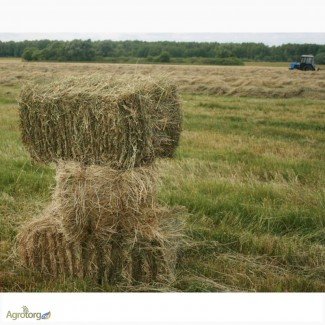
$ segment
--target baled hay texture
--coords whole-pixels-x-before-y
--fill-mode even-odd
[[[115,232],[117,227],[121,228],[125,231],[134,231],[138,224],[143,223],[142,229],[154,226],[155,220],[153,216],[151,218],[147,217],[143,210],[148,208],[154,210],[156,194],[157,173],[154,166],[139,167],[134,169],[124,170],[115,170],[108,166],[102,166],[94,165],[86,166],[80,163],[74,162],[64,162],[60,161],[57,167],[56,180],[56,186],[53,197],[53,204],[56,204],[58,210],[66,233],[69,240],[81,239],[86,237],[93,233],[106,237]]]
[[[180,102],[176,86],[163,79],[131,76],[127,78],[73,78],[44,85],[28,85],[22,89],[20,97],[20,117],[23,142],[29,151],[33,159],[43,162],[56,161],[60,159],[78,161],[87,164],[104,164],[109,163],[113,168],[124,169],[145,165],[152,162],[157,157],[172,157],[179,142],[181,127],[181,119]]]
[[[80,265],[75,264],[80,260],[80,253],[78,250],[76,245],[67,243],[62,229],[62,225],[58,217],[56,210],[51,207],[45,210],[42,217],[35,219],[24,225],[18,234],[18,251],[22,260],[22,264],[31,269],[39,271],[46,274],[50,274],[57,276],[60,274],[76,274],[76,272],[80,271]]]
[[[55,208],[49,207],[41,218],[33,220],[24,226],[18,236],[18,249],[24,266],[36,271],[56,277],[62,277],[69,276],[81,278],[89,277],[102,283],[132,285],[138,283],[168,282],[174,280],[174,271],[177,259],[177,253],[180,247],[181,239],[181,223],[175,223],[178,211],[172,211],[162,208],[160,212],[166,216],[159,219],[165,221],[157,228],[155,236],[150,238],[130,236],[122,231],[113,234],[108,238],[104,239],[91,236],[85,240],[72,242],[67,242]]]

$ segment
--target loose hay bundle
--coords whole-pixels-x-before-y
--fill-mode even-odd
[[[56,182],[57,184],[54,192],[53,199],[60,213],[64,228],[67,235],[70,240],[85,238],[90,234],[95,233],[105,238],[116,231],[117,226],[124,231],[132,232],[137,231],[144,232],[148,232],[150,228],[155,226],[155,219],[153,215],[155,208],[157,173],[153,166],[138,167],[138,168],[126,170],[117,170],[113,169],[109,166],[100,166],[96,165],[84,166],[83,164],[75,162],[61,162],[57,166]],[[148,209],[151,213],[151,218],[146,212]]]
[[[104,164],[109,163],[113,168],[124,169],[145,165],[151,163],[155,157],[172,157],[178,144],[181,128],[181,120],[180,103],[176,87],[163,79],[154,79],[147,77],[135,77],[131,78],[113,78],[109,79],[91,78],[79,79],[75,78],[44,85],[30,85],[23,88],[20,98],[20,116],[23,142],[28,149],[33,159],[44,162],[63,160],[72,160],[88,164]]]
[[[80,278],[90,277],[101,283],[132,285],[138,283],[151,283],[172,280],[179,246],[181,242],[180,229],[181,223],[177,223],[179,211],[175,209],[171,211],[165,208],[160,208],[159,215],[159,224],[155,233],[148,237],[142,236],[135,237],[123,231],[113,233],[105,239],[97,237],[95,232],[85,240],[78,240],[71,242],[66,239],[57,210],[52,206],[45,211],[43,216],[30,222],[22,229],[18,238],[19,253],[22,258],[23,264],[31,269],[56,277],[73,276]]]

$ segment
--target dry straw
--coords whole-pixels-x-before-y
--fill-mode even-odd
[[[110,234],[115,232],[117,227],[121,228],[125,231],[132,232],[136,230],[141,233],[150,231],[150,227],[154,227],[156,221],[154,217],[154,213],[150,216],[144,212],[148,210],[155,212],[157,173],[155,168],[151,166],[140,167],[127,170],[117,170],[113,169],[109,166],[96,166],[98,165],[85,166],[80,163],[74,162],[60,162],[58,165],[56,178],[57,184],[54,192],[53,199],[60,213],[66,234],[71,240],[84,238],[94,232],[99,236],[105,237]]]
[[[147,77],[136,77],[132,78],[73,78],[43,85],[28,85],[22,89],[20,99],[20,111],[22,138],[33,159],[43,162],[57,161],[61,159],[78,161],[87,164],[104,164],[109,163],[113,168],[124,169],[150,164],[156,157],[172,157],[178,144],[181,128],[181,119],[180,104],[176,86],[170,83],[165,79],[154,79]]]
[[[132,79],[115,79],[105,80],[96,78],[70,79],[46,85],[27,86],[21,92],[20,112],[23,141],[33,158],[39,161],[57,163],[56,185],[51,203],[40,218],[33,220],[22,229],[18,237],[20,254],[25,266],[55,276],[70,276],[95,278],[100,282],[132,284],[171,280],[176,260],[176,253],[182,240],[177,211],[157,205],[157,174],[154,160],[158,157],[172,157],[178,144],[181,128],[180,105],[176,87],[163,80],[136,77]]]
[[[182,211],[176,208],[172,210],[162,207],[156,210],[159,222],[150,236],[133,233],[133,236],[120,229],[105,238],[97,237],[95,233],[90,234],[86,239],[70,241],[66,238],[61,222],[59,214],[55,207],[50,206],[42,216],[27,223],[21,231],[18,237],[19,252],[24,265],[31,269],[56,277],[67,277],[90,278],[102,283],[132,285],[140,283],[148,283],[173,281],[175,265],[177,258],[177,252],[183,240],[181,233],[182,226],[179,216]]]

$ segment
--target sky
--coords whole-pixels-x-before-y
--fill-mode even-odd
[[[48,35],[60,35],[69,39],[70,35],[90,35],[94,38],[102,39],[104,34],[123,38],[125,34],[146,37],[197,38],[217,40],[213,38],[226,36],[232,38],[236,38],[235,33],[244,38],[257,33],[271,33],[280,37],[279,33],[300,33],[300,37],[320,39],[319,43],[324,43],[325,23],[325,0],[194,0],[33,0],[0,0],[1,17],[0,22],[0,40],[9,35],[26,35],[26,38],[41,34]],[[268,39],[271,43],[272,35]],[[299,35],[295,37],[299,39]]]

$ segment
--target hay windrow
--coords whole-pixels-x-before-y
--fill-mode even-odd
[[[157,157],[172,157],[178,145],[181,128],[181,121],[180,102],[177,91],[176,86],[163,79],[154,79],[147,77],[135,77],[131,78],[73,78],[43,85],[27,85],[22,89],[20,97],[20,117],[23,142],[35,161],[48,162],[63,160],[72,160],[82,162],[86,164],[97,164],[102,165],[108,163],[113,167],[119,169],[126,169],[149,164]]]

